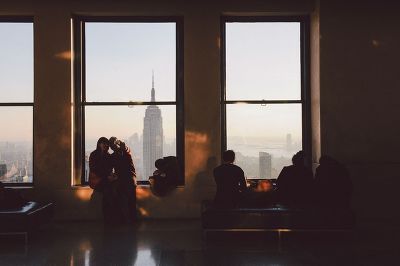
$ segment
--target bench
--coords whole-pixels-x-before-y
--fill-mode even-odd
[[[279,204],[272,204],[268,206],[255,208],[249,207],[240,207],[224,209],[215,207],[210,201],[202,201],[201,217],[204,239],[207,239],[207,232],[218,231],[271,231],[278,232],[279,241],[280,243],[282,233],[297,231],[301,232],[314,231],[350,231],[354,226],[355,220],[353,211],[349,209],[324,209],[312,206],[302,207],[289,207]]]
[[[51,220],[54,214],[54,203],[40,203],[30,201],[32,202],[28,202],[23,206],[18,208],[10,209],[0,209],[0,235],[24,235],[25,243],[27,245],[28,237],[28,233],[29,233],[37,229]]]

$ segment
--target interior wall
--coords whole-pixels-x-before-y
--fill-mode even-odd
[[[320,11],[320,58],[321,148],[323,154],[330,154],[346,164],[350,170],[355,189],[354,194],[354,205],[360,223],[376,223],[399,224],[399,212],[395,211],[398,200],[397,188],[400,184],[400,158],[398,154],[400,130],[400,106],[397,100],[400,96],[400,69],[397,64],[400,57],[400,38],[398,27],[400,20],[398,13],[400,6],[393,1],[329,1],[321,0]]]
[[[71,187],[72,172],[71,101],[71,15],[178,15],[184,17],[185,151],[186,185],[167,198],[159,199],[152,197],[148,189],[140,189],[138,193],[139,203],[144,215],[151,217],[199,217],[199,200],[212,197],[215,190],[210,170],[219,161],[220,153],[220,77],[219,73],[220,59],[220,14],[311,14],[314,9],[314,1],[255,1],[220,1],[216,3],[201,1],[168,1],[155,0],[146,2],[121,0],[117,1],[39,1],[2,1],[1,15],[33,15],[35,24],[35,84],[34,133],[35,187],[24,192],[31,198],[56,201],[57,219],[90,219],[98,217],[97,206],[89,201],[92,191],[87,188]],[[400,160],[397,154],[400,144],[398,138],[400,131],[398,114],[400,106],[397,102],[400,92],[399,68],[397,62],[400,57],[400,38],[397,27],[399,23],[397,4],[377,1],[336,1],[320,0],[320,13],[311,16],[321,23],[312,24],[311,34],[312,62],[312,88],[318,88],[311,101],[320,101],[320,114],[313,108],[313,118],[321,116],[312,121],[314,126],[320,124],[320,137],[315,126],[313,140],[319,140],[322,153],[331,155],[343,162],[349,167],[355,187],[354,205],[361,223],[384,221],[394,223],[399,221],[399,214],[395,211],[396,189],[399,185]]]

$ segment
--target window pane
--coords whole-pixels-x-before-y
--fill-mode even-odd
[[[299,100],[301,96],[300,31],[300,22],[287,22],[283,23],[271,22],[257,22],[255,23],[226,23],[226,96],[227,100],[259,100],[263,99],[268,100]]]
[[[103,136],[109,138],[113,136],[123,140],[131,149],[137,174],[137,181],[148,180],[148,176],[152,175],[153,171],[155,170],[154,163],[156,159],[166,156],[176,156],[176,105],[162,106],[152,106],[87,106],[85,110],[85,145],[86,165],[85,180],[88,181],[88,159],[90,154],[96,147],[97,140]]]
[[[156,101],[175,101],[176,81],[176,23],[86,23],[85,24],[86,42],[86,101],[151,101],[149,88],[152,83],[152,72],[154,69],[155,82],[157,89]]]
[[[33,23],[15,23],[1,22],[0,27],[0,102],[33,102]]]
[[[32,182],[33,178],[33,166],[32,162],[33,158],[32,154],[33,126],[32,122],[33,112],[33,107],[0,107],[0,123],[2,129],[0,131],[0,181],[8,183],[21,183]]]
[[[226,106],[227,110],[226,114],[227,122],[227,145],[228,149],[233,149],[236,153],[236,164],[242,168],[248,178],[277,178],[283,166],[290,165],[292,156],[297,151],[302,149],[302,117],[301,104],[273,104],[265,106],[257,105],[232,104]]]

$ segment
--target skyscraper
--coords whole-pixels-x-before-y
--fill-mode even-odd
[[[272,155],[266,152],[259,152],[259,178],[262,179],[270,179],[272,178],[271,174],[272,174]]]
[[[155,168],[154,164],[156,160],[163,157],[163,140],[164,138],[163,133],[162,118],[161,111],[158,106],[154,105],[150,105],[146,108],[144,120],[143,135],[143,175],[142,180],[147,180],[149,176],[153,175]],[[155,102],[154,76],[153,72],[152,79],[151,102]]]
[[[286,147],[287,151],[291,151],[293,147],[292,146],[292,136],[289,132],[286,136]]]

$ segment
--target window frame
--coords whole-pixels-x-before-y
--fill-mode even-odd
[[[301,104],[302,114],[302,149],[305,154],[305,162],[306,166],[311,167],[312,163],[311,148],[311,123],[310,68],[310,44],[309,40],[310,36],[310,21],[309,16],[222,16],[220,25],[221,37],[221,97],[220,101],[221,113],[221,161],[223,152],[227,149],[227,129],[226,108],[228,104],[237,104],[241,103],[266,105],[271,104]],[[226,100],[226,24],[233,22],[241,22],[245,23],[258,22],[296,22],[300,23],[300,54],[301,95],[300,100]]]
[[[169,105],[176,106],[176,156],[179,162],[180,178],[177,186],[182,186],[185,184],[184,169],[184,121],[183,102],[184,98],[183,89],[183,69],[183,18],[178,16],[73,16],[72,23],[73,23],[74,71],[74,136],[74,185],[86,186],[89,184],[85,180],[85,106],[139,106],[162,105]],[[166,23],[170,22],[175,23],[176,27],[176,96],[175,101],[155,101],[157,102],[145,101],[111,102],[86,102],[86,89],[85,34],[85,22],[114,23]],[[137,185],[149,185],[149,181],[138,181]]]
[[[0,102],[0,107],[32,107],[32,166],[32,182],[22,182],[18,183],[12,182],[2,183],[7,187],[33,187],[35,180],[35,147],[35,134],[34,130],[35,126],[35,115],[34,117],[35,109],[35,77],[35,43],[34,20],[34,16],[0,16],[0,23],[32,23],[32,34],[33,40],[32,44],[33,52],[33,63],[32,67],[33,69],[33,102]]]

